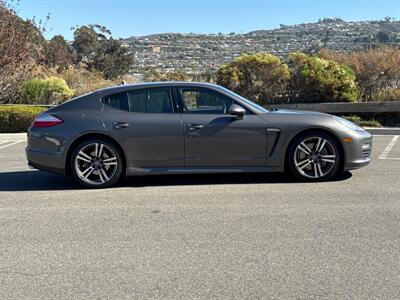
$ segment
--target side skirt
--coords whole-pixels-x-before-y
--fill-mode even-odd
[[[258,173],[279,172],[283,172],[285,168],[281,167],[159,167],[149,168],[131,167],[127,169],[126,175],[129,176],[148,175],[187,174],[207,174],[230,173]]]

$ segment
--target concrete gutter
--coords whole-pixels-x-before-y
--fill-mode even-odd
[[[26,140],[27,138],[27,133],[0,133],[0,140],[6,141],[7,140]]]
[[[376,128],[368,127],[364,127],[364,129],[374,135],[400,135],[400,127],[384,127]]]

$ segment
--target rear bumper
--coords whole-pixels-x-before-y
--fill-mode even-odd
[[[27,146],[25,150],[26,155],[29,166],[41,170],[53,173],[61,174],[65,175],[66,173],[65,167],[66,157],[66,143],[65,136],[58,134],[58,125],[57,127],[43,128],[29,128],[27,136]],[[65,130],[61,132],[65,135]]]
[[[48,153],[31,149],[28,146],[25,150],[29,166],[43,171],[64,175],[66,174],[64,159],[62,155],[57,153]]]

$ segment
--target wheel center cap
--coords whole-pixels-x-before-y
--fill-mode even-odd
[[[93,167],[97,169],[101,168],[102,164],[103,163],[99,160],[95,160],[93,163]]]
[[[312,153],[309,157],[309,159],[315,163],[318,163],[320,160],[320,155],[317,153]]]

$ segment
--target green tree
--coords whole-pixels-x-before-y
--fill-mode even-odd
[[[59,66],[62,68],[64,68],[75,63],[75,59],[74,54],[70,46],[62,35],[57,35],[52,38],[48,43],[46,49],[46,57],[47,63],[51,66]]]
[[[261,104],[271,103],[281,99],[286,90],[288,82],[290,77],[290,73],[287,65],[281,62],[279,58],[273,55],[266,53],[257,53],[255,54],[244,54],[237,58],[231,63],[222,65],[218,71],[216,77],[216,82],[232,90]]]
[[[73,46],[79,55],[79,59],[86,63],[90,69],[92,68],[103,73],[106,79],[113,79],[125,74],[128,72],[130,67],[133,62],[133,57],[128,49],[119,41],[112,38],[110,30],[103,26],[95,24],[72,28],[75,29]]]
[[[129,69],[133,62],[133,57],[127,48],[123,47],[121,42],[112,38],[107,40],[101,41],[100,46],[94,57],[93,61],[93,65],[96,70],[101,71],[104,75],[106,79],[113,79],[125,74],[129,71]]]
[[[74,31],[74,37],[73,46],[76,51],[78,55],[80,60],[87,61],[91,61],[94,56],[100,45],[97,32],[90,26],[81,26]]]
[[[347,66],[334,61],[320,58],[316,56],[307,55],[303,53],[296,52],[291,54],[289,58],[292,72],[291,84],[292,92],[292,96],[296,99],[300,99],[306,102],[350,102],[357,101],[359,93],[355,74],[351,68]]]

